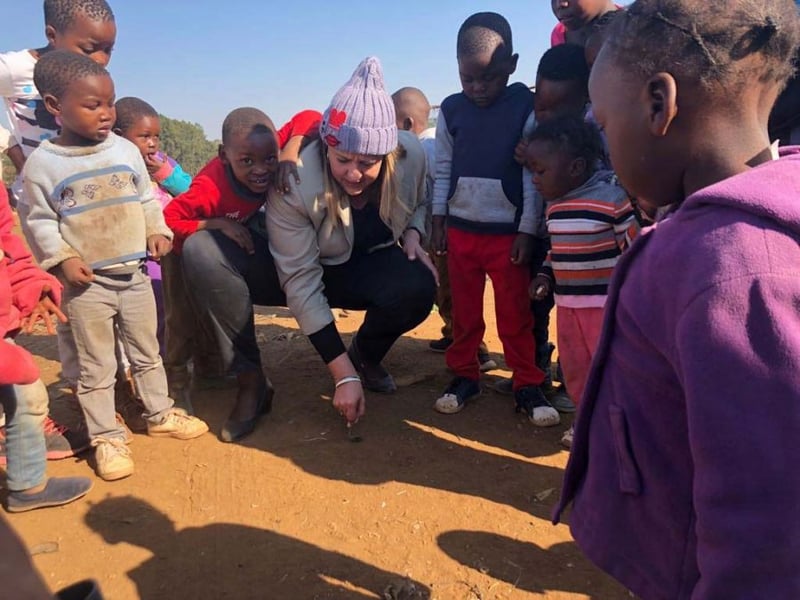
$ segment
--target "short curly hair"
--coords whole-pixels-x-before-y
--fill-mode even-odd
[[[504,55],[510,57],[513,53],[513,44],[511,28],[509,23],[502,15],[492,12],[480,12],[472,15],[466,19],[459,29],[457,37],[457,57],[464,57],[475,56],[489,52],[494,52],[497,48],[501,48]]]
[[[79,14],[84,14],[93,21],[107,22],[115,20],[113,12],[106,0],[45,0],[43,5],[45,24],[53,27],[58,31],[64,31],[71,25]]]
[[[153,106],[141,99],[136,97],[125,97],[116,101],[115,105],[116,113],[116,119],[114,128],[124,132],[137,123],[137,121],[143,117],[159,118],[158,113]]]
[[[793,72],[792,58],[800,40],[800,21],[795,0],[734,0],[725,3],[724,8],[705,0],[637,0],[613,21],[606,44],[613,57],[634,72],[646,75],[664,71],[687,81],[697,81],[708,87],[715,85],[737,88],[756,80],[762,82],[784,82]],[[747,60],[758,56],[759,61]]]
[[[34,70],[34,83],[42,98],[47,94],[60,98],[72,82],[91,76],[110,76],[107,70],[87,56],[64,50],[55,50],[43,54],[36,63]]]
[[[597,165],[605,156],[604,145],[599,130],[596,125],[576,116],[565,116],[546,121],[538,125],[527,138],[529,142],[540,141],[552,144],[554,149],[564,152],[573,159],[582,158],[590,168]]]

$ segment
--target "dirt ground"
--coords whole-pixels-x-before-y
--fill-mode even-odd
[[[265,308],[256,318],[265,367],[277,390],[274,408],[254,434],[239,444],[222,444],[215,436],[232,405],[234,389],[205,389],[196,394],[196,410],[209,424],[212,432],[189,443],[136,435],[132,447],[137,473],[127,479],[109,484],[95,478],[84,456],[48,464],[50,475],[86,475],[96,479],[87,499],[62,507],[8,516],[34,556],[35,564],[54,591],[84,578],[97,579],[107,599],[305,598],[568,599],[628,599],[627,592],[591,565],[579,552],[566,525],[552,526],[549,522],[568,455],[558,444],[569,419],[549,430],[535,428],[513,410],[513,400],[489,389],[490,381],[509,372],[499,369],[483,379],[484,394],[458,416],[439,415],[431,406],[449,379],[443,356],[428,351],[427,342],[438,337],[440,322],[437,313],[395,345],[385,362],[401,389],[392,396],[367,393],[367,415],[357,427],[362,443],[349,442],[343,422],[330,405],[331,383],[323,364],[285,309]],[[60,392],[55,338],[42,334],[19,340],[37,355],[55,412],[68,420],[77,416]],[[487,293],[487,342],[497,361],[502,363],[491,298]],[[347,339],[360,323],[361,312],[341,315],[338,324]]]

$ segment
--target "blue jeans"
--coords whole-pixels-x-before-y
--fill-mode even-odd
[[[0,385],[0,398],[6,417],[7,486],[10,491],[24,491],[40,484],[45,480],[46,450],[43,425],[48,409],[48,397],[46,386],[39,380],[32,384],[26,385]]]
[[[145,409],[144,418],[153,423],[160,423],[174,403],[168,396],[166,376],[159,353],[159,347],[156,333],[157,321],[155,300],[149,279],[145,273],[138,271],[130,275],[106,275],[96,272],[94,281],[85,287],[67,286],[64,292],[63,304],[71,325],[80,367],[77,394],[91,438],[124,438],[124,431],[115,419],[114,389],[117,361],[115,350],[118,336],[130,361],[131,373]]]

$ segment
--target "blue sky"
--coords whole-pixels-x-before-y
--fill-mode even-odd
[[[267,1],[111,0],[118,27],[116,48],[109,67],[115,81],[118,96],[135,95],[149,102],[164,115],[201,124],[210,139],[218,138],[222,120],[233,107],[252,105],[262,109],[279,125],[303,107],[323,110],[339,86],[344,83],[362,58],[372,54],[382,59],[388,92],[407,85],[420,87],[434,105],[459,88],[455,55],[455,36],[462,21],[472,13],[490,9],[504,15],[512,25],[515,49],[521,57],[515,79],[532,85],[539,57],[548,48],[550,32],[555,23],[548,0],[520,0],[477,2],[470,0],[412,0],[393,2],[354,0],[343,3],[309,0]],[[40,0],[23,0],[4,4],[1,52],[40,46],[45,42]]]

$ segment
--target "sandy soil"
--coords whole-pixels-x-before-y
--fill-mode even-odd
[[[199,390],[195,407],[213,431],[189,443],[137,435],[132,446],[137,472],[128,479],[108,484],[98,479],[86,500],[63,507],[10,516],[10,522],[35,554],[34,561],[52,590],[91,576],[99,581],[106,598],[409,598],[470,599],[531,598],[616,600],[630,596],[583,558],[565,525],[552,526],[548,518],[557,499],[567,455],[557,443],[568,419],[561,426],[542,431],[514,413],[512,399],[493,392],[487,384],[508,371],[498,370],[485,378],[483,395],[458,416],[439,415],[432,408],[433,401],[449,379],[442,356],[429,352],[427,342],[438,337],[440,322],[435,312],[421,327],[399,341],[385,361],[401,388],[392,397],[368,393],[367,415],[357,427],[362,443],[349,442],[345,427],[329,403],[332,389],[326,370],[285,309],[261,309],[256,321],[266,369],[277,390],[275,408],[251,437],[236,445],[220,443],[215,435],[232,405],[232,388]],[[77,417],[69,401],[59,396],[59,369],[54,338],[43,334],[19,339],[37,355],[55,412],[70,421]],[[48,464],[50,475],[93,475],[85,456]],[[502,358],[487,294],[487,342],[498,363]],[[340,331],[352,333],[361,321],[361,314],[352,312],[339,318]]]

